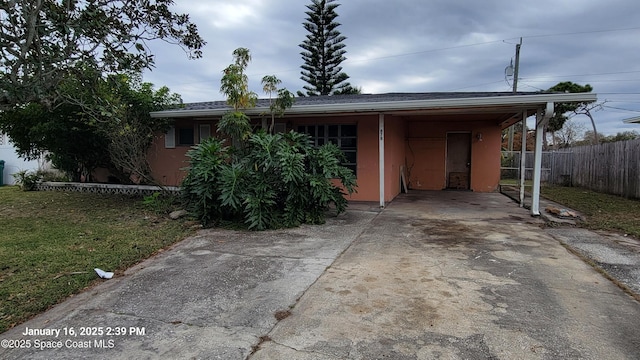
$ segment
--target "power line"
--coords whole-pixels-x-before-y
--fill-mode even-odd
[[[533,79],[552,77],[554,78],[561,77],[570,77],[591,76],[613,75],[625,74],[640,73],[640,70],[636,71],[628,71],[618,72],[596,73],[579,74],[561,75],[548,75],[538,76],[527,78],[520,78],[524,80]]]
[[[447,91],[455,91],[460,90],[477,87],[481,86],[490,85],[503,82],[503,80],[498,80],[500,81],[497,81],[486,83],[474,85],[462,87],[446,90]]]
[[[369,61],[400,57],[408,56],[441,51],[456,49],[476,46],[489,44],[502,42],[502,40],[491,41],[478,43],[468,44],[456,46],[441,48],[432,49],[414,52],[408,53],[404,53],[379,57],[353,60],[349,59],[345,60],[345,63],[353,63]]]
[[[589,80],[588,82],[592,83],[605,82],[640,82],[640,79],[612,79],[610,80]],[[519,80],[525,80],[529,82],[533,82],[542,83],[553,81],[554,80],[536,80],[522,79],[522,78]]]
[[[619,110],[625,111],[632,112],[640,113],[640,110],[634,110],[621,108],[609,106],[604,105],[601,107],[605,108]]]
[[[426,53],[442,51],[462,48],[505,42],[509,40],[520,38],[509,38],[506,39],[482,42],[448,47],[424,50],[415,52],[398,54],[379,57],[355,60],[346,59],[344,63],[351,63],[369,61],[385,59],[399,57],[423,54]],[[563,36],[584,34],[597,33],[612,32],[636,30],[640,30],[640,27],[634,27],[630,28],[611,29],[577,32],[565,33],[545,34],[525,36],[521,38],[537,38],[544,37]]]
[[[640,27],[633,27],[629,28],[609,29],[601,30],[597,30],[577,32],[564,33],[548,34],[533,35],[527,36],[523,36],[523,38],[539,38],[544,37],[563,36],[576,35],[596,33],[613,32],[623,31],[640,30]],[[512,40],[516,38],[511,38]]]

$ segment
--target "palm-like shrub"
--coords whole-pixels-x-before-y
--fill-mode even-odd
[[[225,147],[222,140],[210,138],[191,149],[187,154],[190,160],[189,172],[182,184],[183,197],[190,212],[205,225],[211,225],[223,220],[240,222],[250,229],[259,230],[298,226],[303,223],[318,224],[324,222],[327,211],[333,206],[338,214],[346,211],[347,201],[343,195],[354,193],[356,184],[352,170],[340,165],[344,155],[335,145],[329,144],[316,148],[312,146],[308,135],[292,132],[285,134],[271,134],[262,131],[250,135],[241,148],[235,148],[231,157],[229,147]],[[342,186],[333,185],[336,179]]]

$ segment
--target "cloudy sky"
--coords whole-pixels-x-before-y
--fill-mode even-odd
[[[515,55],[515,45],[522,39],[518,91],[547,89],[561,81],[591,84],[601,103],[605,102],[602,109],[594,113],[599,133],[612,134],[627,130],[640,131],[640,125],[622,124],[623,119],[640,116],[640,2],[636,0],[482,0],[342,0],[337,10],[341,33],[346,36],[347,59],[342,65],[352,85],[361,87],[364,93],[464,91],[511,91],[513,79],[505,78],[505,69]],[[144,79],[158,86],[165,85],[182,96],[185,102],[224,100],[219,91],[221,72],[232,60],[231,52],[238,47],[250,48],[253,59],[247,71],[253,91],[263,96],[260,84],[262,76],[272,74],[280,78],[283,86],[296,93],[305,83],[300,79],[301,51],[298,45],[304,40],[306,33],[302,26],[308,0],[175,0],[175,11],[189,14],[207,43],[201,59],[189,60],[181,48],[162,42],[148,44],[156,57],[156,69],[145,74]],[[578,115],[574,121],[590,126],[588,118]]]

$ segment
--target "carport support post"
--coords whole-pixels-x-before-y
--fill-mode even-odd
[[[521,149],[520,172],[520,207],[524,207],[525,193],[526,167],[526,157],[527,135],[527,127],[526,123],[527,115],[527,110],[524,110],[522,116],[522,126]]]
[[[553,114],[554,112],[554,103],[549,101],[546,105],[546,109],[543,116],[542,109],[538,109],[536,116],[536,128],[534,164],[533,183],[532,196],[531,213],[534,217],[540,215],[539,207],[541,176],[542,147],[544,132],[544,128]]]
[[[385,160],[384,135],[384,128],[385,122],[384,113],[380,113],[379,116],[379,194],[380,208],[385,208],[385,200],[384,196],[385,192],[385,166],[384,168]]]

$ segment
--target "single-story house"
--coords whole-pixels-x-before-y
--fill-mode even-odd
[[[298,131],[308,133],[316,146],[332,141],[343,150],[348,161],[345,165],[354,170],[357,177],[357,192],[351,196],[351,200],[380,202],[381,208],[405,189],[435,190],[452,189],[492,192],[497,190],[500,178],[502,130],[537,113],[540,132],[537,150],[541,152],[542,128],[555,102],[595,101],[597,95],[590,93],[486,92],[440,92],[436,93],[402,93],[299,97],[282,118],[277,118],[276,131]],[[185,174],[186,153],[191,146],[214,134],[218,119],[231,109],[224,101],[185,104],[183,108],[150,113],[152,117],[174,119],[174,124],[169,132],[157,137],[150,150],[149,161],[154,178],[166,185],[178,185]],[[258,128],[265,119],[269,106],[268,99],[261,99],[256,106],[246,112]]]
[[[42,157],[36,160],[26,160],[18,156],[15,146],[11,142],[11,141],[7,134],[0,132],[0,160],[4,161],[4,168],[1,175],[2,177],[0,184],[9,185],[14,185],[16,181],[13,175],[21,171],[36,171],[49,168],[48,162]]]

